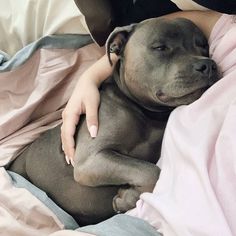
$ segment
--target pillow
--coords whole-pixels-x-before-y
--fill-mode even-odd
[[[1,0],[0,23],[0,32],[1,36],[0,41],[0,50],[10,55],[14,55],[19,50],[28,44],[38,39],[43,36],[53,34],[61,34],[70,33],[89,34],[85,24],[84,17],[80,12],[73,1],[63,0]]]

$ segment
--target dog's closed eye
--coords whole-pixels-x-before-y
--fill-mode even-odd
[[[195,45],[198,47],[208,50],[209,46],[207,41],[203,40],[200,40],[196,39],[195,41]]]
[[[164,51],[168,50],[168,47],[166,45],[162,44],[161,45],[159,44],[155,44],[151,45],[151,47],[152,50],[160,51]]]

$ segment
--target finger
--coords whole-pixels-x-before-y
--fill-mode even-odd
[[[98,107],[99,103],[95,101],[95,102],[91,104],[86,106],[86,121],[88,129],[92,138],[95,138],[97,136],[98,126]]]
[[[70,115],[64,115],[64,120],[63,124],[61,128],[61,135],[62,145],[64,149],[65,154],[69,159],[69,160],[73,159],[75,150],[74,151],[75,146],[74,135],[77,123],[78,123],[79,119],[80,116],[78,115],[72,114]]]
[[[75,148],[74,136],[73,138],[75,128],[74,128],[70,126],[69,126],[65,132],[64,131],[64,136],[62,138],[63,145],[65,154],[69,159],[70,161],[73,158],[74,154],[74,146]]]
[[[65,157],[65,158],[68,165],[70,164],[70,160],[67,156],[66,154]]]
[[[63,131],[62,131],[61,135],[61,138],[63,150],[65,154],[65,159],[68,165],[69,164],[70,164],[72,157],[73,159],[74,153],[74,140],[72,135],[68,135],[68,134],[66,135],[64,131]],[[62,125],[62,129],[63,130],[63,127]]]

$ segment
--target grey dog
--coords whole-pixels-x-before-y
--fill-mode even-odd
[[[60,139],[60,126],[46,132],[19,155],[9,169],[22,175],[34,184],[43,190],[60,206],[74,217],[80,225],[92,224],[108,218],[119,212],[124,212],[134,207],[141,192],[152,191],[161,171],[156,165],[159,157],[163,135],[170,112],[177,106],[192,103],[202,95],[204,91],[217,81],[218,75],[215,62],[208,57],[208,45],[207,40],[203,34],[191,21],[180,18],[173,20],[169,20],[162,18],[152,18],[139,23],[115,29],[108,39],[107,43],[108,57],[111,51],[121,56],[112,76],[101,88],[101,102],[99,110],[99,127],[98,136],[93,139],[89,135],[84,117],[78,125],[75,137],[76,141],[75,166],[68,166],[65,161]]]

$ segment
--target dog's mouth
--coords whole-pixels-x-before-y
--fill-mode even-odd
[[[201,95],[211,86],[204,86],[184,94],[177,96],[169,95],[164,93],[160,91],[156,94],[157,97],[161,102],[166,103],[171,103],[176,101],[178,104],[178,105],[182,104],[183,105],[188,104],[196,100],[201,97]]]

